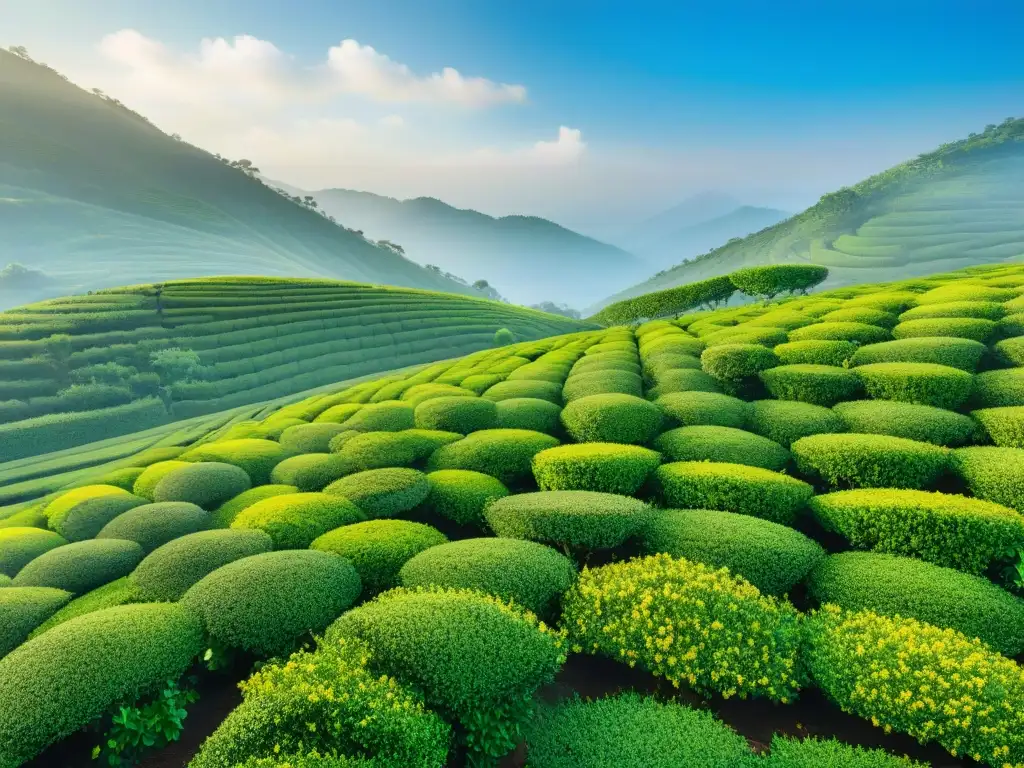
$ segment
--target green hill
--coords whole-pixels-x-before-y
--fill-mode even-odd
[[[0,260],[0,267],[12,261],[46,274],[49,284],[23,295],[20,301],[0,292],[2,306],[129,283],[217,275],[269,275],[335,278],[472,294],[472,289],[413,263],[269,189],[252,174],[166,134],[113,99],[78,88],[50,68],[0,50]]]
[[[455,356],[493,346],[496,331],[507,327],[517,339],[529,340],[594,327],[576,320],[489,300],[408,289],[308,279],[209,278],[104,290],[88,295],[49,300],[0,314],[0,460],[31,456],[182,419],[288,395],[344,379]]]
[[[950,143],[855,185],[823,196],[819,203],[792,218],[680,264],[599,303],[593,310],[618,300],[726,274],[742,267],[774,263],[815,263],[830,268],[829,286],[898,279],[979,264],[1008,261],[1024,253],[1024,119],[1010,119],[963,140]]]

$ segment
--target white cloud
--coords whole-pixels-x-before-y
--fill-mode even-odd
[[[532,147],[532,154],[539,159],[557,164],[576,161],[580,158],[587,146],[582,140],[582,134],[580,130],[561,126],[556,141],[539,141]]]
[[[555,166],[570,165],[578,161],[584,154],[586,147],[580,130],[561,126],[556,139],[552,141],[538,141],[531,145],[509,149],[486,147],[446,158],[447,162],[483,166]]]
[[[378,120],[379,124],[385,127],[392,128],[399,128],[404,126],[405,122],[402,116],[393,114],[382,117]]]

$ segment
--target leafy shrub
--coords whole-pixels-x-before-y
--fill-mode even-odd
[[[659,376],[658,383],[648,391],[648,398],[654,400],[671,393],[700,391],[707,392],[720,392],[721,388],[714,378],[700,370],[685,368],[677,370],[667,371]]]
[[[570,363],[561,364],[537,361],[511,372],[508,377],[509,382],[519,381],[544,382],[560,386],[567,376],[570,368]]]
[[[650,491],[667,507],[731,511],[785,524],[791,524],[813,493],[812,486],[797,479],[765,469],[738,464],[702,462],[676,462],[662,465],[653,473]]]
[[[978,637],[1000,653],[1012,658],[1024,650],[1024,600],[1012,595],[986,579],[912,558],[864,552],[848,552],[826,557],[812,572],[808,584],[809,595],[820,603],[831,603],[850,610],[869,610],[882,615],[912,618],[935,626],[954,629],[969,637]]]
[[[805,293],[810,289],[824,281],[828,275],[828,269],[824,266],[805,264],[774,264],[770,265],[744,268],[730,273],[727,277],[738,290],[750,296],[761,297],[767,301],[782,293]]]
[[[1020,511],[1024,510],[1024,449],[987,446],[976,446],[953,451],[951,465],[954,472],[967,488],[972,496],[1006,506]]]
[[[860,347],[854,354],[851,361],[854,366],[882,363],[927,363],[947,366],[973,373],[987,351],[985,345],[969,339],[920,337],[911,339],[903,339]]]
[[[736,390],[747,380],[768,369],[779,365],[779,360],[773,351],[758,344],[744,344],[728,343],[705,349],[701,356],[701,363],[704,371],[731,389]]]
[[[641,373],[641,366],[635,359],[631,360],[615,355],[611,356],[604,354],[596,354],[583,357],[574,364],[569,377],[607,371],[632,373],[637,374]]]
[[[133,488],[135,482],[141,474],[145,471],[145,467],[124,467],[124,468],[113,470],[103,475],[96,480],[97,484],[112,485],[123,489],[130,492]]]
[[[830,406],[840,401],[855,398],[862,388],[861,381],[853,371],[838,367],[808,364],[795,364],[782,366],[761,372],[760,377],[769,393],[777,399],[800,401],[822,406]]]
[[[493,341],[495,346],[504,346],[514,344],[516,340],[514,335],[508,328],[500,328],[495,332]]]
[[[331,439],[341,432],[350,430],[348,426],[329,422],[325,423],[302,424],[288,427],[282,433],[279,439],[281,446],[290,452],[295,454],[328,453]]]
[[[7,517],[0,519],[0,530],[15,527],[30,527],[43,529],[47,525],[47,521],[44,513],[45,503],[31,505],[20,510]]]
[[[919,299],[919,295],[908,290],[894,290],[890,291],[881,291],[864,295],[856,295],[846,301],[844,307],[862,306],[872,307],[892,313],[900,313],[916,305]]]
[[[54,613],[30,633],[29,640],[56,626],[79,616],[117,606],[140,602],[142,601],[137,588],[131,576],[126,576],[108,583],[73,599]]]
[[[117,486],[90,484],[61,493],[47,504],[44,511],[46,517],[50,522],[50,527],[60,532],[57,527],[77,506],[86,501],[100,498],[113,497],[131,497],[130,493]]]
[[[357,571],[348,560],[329,553],[310,550],[268,552],[245,557],[224,565],[205,576],[186,591],[179,604],[201,618],[210,637],[225,647],[241,649],[263,657],[288,651],[306,633],[323,631],[336,617],[353,604],[360,595],[361,585]]]
[[[704,695],[719,694],[726,698],[764,697],[785,703],[795,697],[801,683],[797,660],[800,641],[799,614],[790,604],[762,595],[751,583],[698,563],[661,554],[584,570],[566,596],[563,620],[574,652],[602,653],[616,659],[623,658],[677,685],[684,683]]]
[[[506,485],[513,485],[532,478],[531,462],[534,455],[545,449],[559,445],[559,440],[548,435],[528,430],[511,429],[480,430],[459,441],[438,449],[431,456],[428,462],[428,470],[433,471],[443,469],[459,469],[470,470],[491,474]],[[588,399],[581,399],[572,405],[583,403]],[[610,395],[597,397],[626,397]]]
[[[877,326],[890,330],[896,326],[900,321],[897,315],[878,309],[870,307],[851,307],[834,310],[824,315],[819,319],[823,322],[851,322]]]
[[[932,443],[936,445],[951,447],[971,442],[978,430],[977,424],[969,417],[955,412],[924,405],[892,401],[870,400],[839,403],[833,409],[850,432],[885,435]]]
[[[705,304],[715,304],[727,300],[735,293],[736,287],[727,276],[720,276],[616,302],[606,307],[590,319],[594,322],[610,325],[630,323],[641,318],[651,318],[678,314]]]
[[[234,465],[244,470],[248,475],[253,485],[261,485],[269,482],[272,470],[278,463],[290,454],[279,444],[270,440],[254,439],[241,439],[212,442],[204,444],[192,449],[181,455],[182,460],[194,462],[220,462]]]
[[[845,491],[813,497],[809,503],[810,509],[824,528],[842,535],[854,547],[884,553],[917,557],[929,562],[975,574],[983,573],[992,564],[1000,561],[1010,549],[1024,547],[1024,517],[1013,510],[991,502],[954,495],[913,490],[883,489],[866,489]]]
[[[992,337],[996,330],[996,323],[990,320],[975,318],[930,318],[902,322],[893,329],[893,338],[900,339],[930,337],[953,338],[963,338],[985,343]]]
[[[430,486],[429,494],[422,505],[423,509],[461,525],[472,525],[480,527],[485,524],[483,510],[489,501],[507,496],[509,492],[505,485],[495,478],[484,473],[468,470],[453,469],[433,471],[426,476]]]
[[[399,588],[343,615],[330,627],[327,638],[355,637],[369,644],[376,669],[409,682],[424,693],[427,705],[461,725],[468,752],[494,760],[512,750],[520,739],[522,727],[532,716],[534,691],[552,679],[565,660],[563,636],[540,623],[534,615],[498,599],[470,591],[437,589],[413,591]]]
[[[309,453],[287,458],[274,467],[271,477],[272,483],[291,487],[304,492],[319,491],[334,481],[353,471],[353,463],[340,454],[318,453]],[[368,433],[390,435],[395,433]]]
[[[171,679],[177,679],[192,663],[201,650],[202,632],[199,621],[180,606],[168,604],[147,604],[116,607],[84,615],[64,623],[21,645],[0,661],[0,766],[18,766],[36,756],[51,744],[78,731],[118,702],[135,699]]]
[[[980,640],[970,640],[953,630],[936,628],[913,619],[883,617],[869,611],[849,612],[827,605],[808,622],[809,642],[805,656],[811,674],[818,686],[846,712],[870,719],[884,727],[909,734],[923,743],[936,741],[952,753],[969,755],[994,764],[1016,765],[1024,761],[1024,676],[1017,664],[989,650]]]
[[[405,430],[397,432],[373,432],[357,433],[345,442],[338,450],[338,455],[350,471],[360,471],[380,468],[412,465],[431,453],[425,449],[424,440],[415,434],[410,434],[413,430]]]
[[[699,356],[704,347],[704,342],[685,334],[675,334],[641,342],[639,349],[640,357],[645,361],[653,357],[670,354],[682,354]]]
[[[707,347],[722,345],[741,344],[761,345],[767,347],[773,347],[788,340],[788,334],[785,329],[769,327],[759,327],[743,324],[734,328],[723,329],[702,337]]]
[[[231,464],[210,461],[192,464],[174,469],[161,479],[154,490],[153,497],[154,502],[165,502],[176,501],[193,503],[205,509],[212,510],[250,488],[250,477],[243,469]]]
[[[266,438],[280,441],[284,433],[293,426],[310,426],[306,420],[295,417],[285,417],[278,414],[274,414],[261,422],[257,422],[257,428],[247,435],[246,430],[240,430],[237,435],[232,434],[232,429],[219,436],[219,440],[225,440],[245,438]]]
[[[779,444],[759,435],[730,427],[708,426],[690,426],[677,428],[663,433],[653,442],[653,447],[662,453],[667,461],[708,461],[750,465],[778,471],[787,466],[790,460],[789,452]]]
[[[276,496],[295,493],[299,490],[295,486],[275,484],[262,486],[245,491],[225,502],[212,513],[210,524],[210,528],[228,528],[237,516],[245,509],[259,501]]]
[[[700,766],[704,768],[752,768],[757,762],[744,739],[710,713],[673,702],[663,702],[630,692],[591,701],[575,698],[546,709],[527,734],[527,758],[531,768],[603,768],[614,765],[618,768],[678,768],[682,766]]]
[[[314,419],[314,423],[328,423],[343,424],[350,418],[365,406],[359,403],[341,403],[330,407],[322,412]]]
[[[1024,368],[1011,368],[1007,369],[986,371],[974,376],[974,391],[971,399],[974,406],[978,409],[1020,406],[1024,405]]]
[[[176,601],[194,584],[210,573],[226,564],[242,558],[270,551],[274,543],[269,535],[260,530],[211,530],[192,533],[168,542],[157,548],[144,558],[132,574],[131,578],[143,600],[162,601]]]
[[[547,381],[527,380],[516,380],[500,382],[486,390],[481,397],[497,402],[512,399],[538,399],[545,400],[559,406],[562,404],[562,389],[561,384]]]
[[[793,331],[789,334],[790,341],[821,340],[829,340],[853,342],[861,345],[865,345],[889,341],[892,337],[888,330],[877,326],[854,322],[818,322],[818,323],[800,328]]]
[[[148,553],[171,540],[205,529],[209,522],[210,514],[196,505],[186,502],[166,502],[142,505],[126,512],[108,523],[97,535],[97,539],[117,539],[137,542]]]
[[[638,373],[623,371],[595,371],[591,372],[570,375],[566,380],[562,390],[563,401],[567,403],[575,399],[595,394],[618,393],[631,395],[639,397],[643,395],[643,380]]]
[[[386,468],[369,470],[350,475],[331,484],[323,491],[327,495],[346,498],[370,519],[395,517],[415,508],[426,499],[430,491],[430,486],[424,474],[417,470],[406,468]]]
[[[821,434],[802,438],[790,446],[799,472],[805,476],[822,479],[833,488],[928,488],[934,486],[949,467],[949,455],[947,449],[928,443],[885,435],[865,434]]]
[[[418,428],[448,431],[463,434],[485,429],[495,428],[497,424],[497,410],[495,402],[481,398],[451,397],[440,397],[423,402],[415,409],[415,423]]]
[[[762,400],[749,403],[744,427],[749,431],[767,438],[787,448],[798,439],[813,434],[842,432],[846,427],[841,419],[829,408],[797,401],[779,400]]]
[[[430,383],[424,383],[411,387],[403,393],[402,400],[415,410],[419,405],[429,400],[442,397],[452,397],[475,398],[475,393],[452,384]]]
[[[66,511],[64,515],[54,515],[50,521],[50,526],[56,529],[67,541],[80,541],[96,537],[104,526],[128,511],[147,503],[146,499],[127,493],[116,495],[112,494],[85,499]]]
[[[706,392],[679,392],[661,396],[654,402],[665,414],[665,424],[669,426],[688,426],[707,425],[740,428],[745,423],[747,412],[747,403],[737,398],[725,394]]]
[[[940,304],[957,301],[987,301],[1001,303],[1015,298],[1018,292],[1014,290],[993,288],[975,284],[951,282],[928,291],[918,296],[917,301],[919,305],[934,304]]]
[[[546,400],[534,398],[511,398],[496,402],[496,424],[498,429],[511,429],[528,430],[557,436],[562,431],[560,419],[561,411],[561,406]]]
[[[858,348],[857,344],[849,341],[835,340],[804,340],[775,345],[773,351],[782,365],[805,364],[811,364],[843,367],[845,362],[853,357]]]
[[[311,549],[333,553],[348,559],[355,567],[362,583],[364,596],[375,594],[398,585],[398,574],[403,565],[417,554],[448,541],[446,536],[428,525],[400,520],[372,520],[342,527],[326,533],[312,542]]]
[[[9,587],[0,590],[0,659],[26,640],[31,632],[70,600],[71,594],[62,590],[46,587]]]
[[[641,534],[653,516],[653,509],[640,500],[620,495],[581,490],[563,490],[518,494],[493,501],[485,509],[484,516],[497,535],[508,538],[525,539],[553,545],[565,551],[590,551],[614,548]]]
[[[154,463],[145,468],[133,485],[132,494],[152,501],[156,486],[165,476],[176,469],[190,465],[190,462],[173,459]]]
[[[533,457],[533,473],[541,490],[587,490],[626,495],[634,494],[644,483],[651,472],[660,464],[661,458],[657,452],[637,446],[609,443],[586,443],[560,446],[541,451]]]
[[[475,374],[466,377],[460,384],[462,388],[467,389],[476,394],[480,395],[490,387],[504,380],[504,376],[500,374]]]
[[[68,543],[62,536],[55,532],[33,527],[14,526],[0,529],[0,573],[13,578],[27,564],[44,553]]]
[[[643,372],[648,383],[655,383],[661,376],[679,369],[686,369],[701,370],[701,365],[699,357],[685,354],[667,353],[662,353],[645,358]]]
[[[666,510],[654,518],[644,536],[644,551],[650,554],[664,553],[676,558],[684,558],[716,568],[727,568],[735,575],[742,576],[765,594],[782,595],[802,581],[819,560],[825,557],[825,552],[819,544],[790,527],[746,515],[722,511],[692,509],[688,510]]]
[[[862,381],[869,396],[875,399],[900,401],[954,410],[970,396],[974,378],[971,374],[959,369],[930,363],[876,363],[857,367],[853,370]]]
[[[40,555],[22,568],[12,581],[12,586],[43,586],[61,589],[76,595],[85,593],[130,573],[142,559],[144,552],[138,543],[122,540],[106,539],[77,542],[50,550]]]
[[[363,521],[367,518],[352,501],[336,494],[324,492],[320,493],[299,493],[278,495],[259,501],[240,512],[231,524],[232,529],[264,531],[272,538],[275,549],[300,549],[308,547],[312,541],[322,534],[341,526]]]
[[[763,768],[929,768],[926,764],[890,754],[881,749],[868,749],[858,746],[853,746],[831,739],[821,739],[808,737],[801,739],[790,738],[775,734],[772,738],[769,752],[761,762]]]
[[[903,322],[922,319],[941,318],[981,318],[996,321],[1004,316],[1005,310],[1002,304],[997,302],[973,301],[961,301],[936,304],[928,304],[910,309],[900,315],[899,319]]]
[[[632,444],[646,444],[660,431],[664,418],[661,408],[648,401],[634,396],[616,394],[587,396],[569,403],[563,410],[561,415],[562,423],[577,442],[608,442]]]

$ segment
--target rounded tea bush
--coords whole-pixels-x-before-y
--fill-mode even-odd
[[[746,515],[714,510],[665,510],[653,519],[644,537],[644,551],[650,554],[664,553],[676,558],[683,558],[715,568],[728,568],[733,575],[742,576],[765,594],[784,595],[801,582],[826,553],[818,543],[790,527]]]
[[[141,474],[145,471],[145,467],[124,467],[124,468],[113,470],[99,477],[96,482],[100,484],[112,485],[128,491],[132,491],[135,482]]]
[[[332,529],[367,519],[361,510],[348,499],[324,492],[320,493],[299,493],[278,495],[253,504],[237,515],[231,525],[231,529],[260,530],[270,535],[276,550],[306,548],[315,538]]]
[[[172,540],[204,529],[209,525],[210,513],[195,505],[187,502],[162,502],[142,505],[120,515],[105,526],[98,535],[96,539],[117,539],[137,542],[147,553]]]
[[[409,521],[384,519],[352,524],[331,531],[314,540],[309,548],[339,555],[350,561],[355,567],[362,583],[364,596],[375,594],[398,585],[398,575],[401,568],[412,558],[425,550],[446,543],[448,539],[444,534],[428,525]]]
[[[594,394],[617,393],[633,395],[638,397],[643,395],[643,380],[638,373],[606,370],[572,374],[566,379],[562,390],[563,400],[567,403],[575,399]]]
[[[851,322],[877,326],[890,330],[899,323],[899,318],[895,314],[870,307],[851,307],[834,310],[824,315],[819,319],[823,322]]]
[[[823,365],[795,364],[777,367],[763,372],[760,377],[769,393],[774,397],[781,400],[794,400],[822,406],[830,406],[838,402],[855,398],[862,390],[861,381],[853,371],[843,368]]]
[[[334,481],[353,471],[353,465],[341,455],[329,453],[307,453],[285,459],[274,468],[271,477],[272,484],[289,486],[302,492],[319,491]],[[394,433],[378,433],[390,435]]]
[[[210,573],[224,565],[242,558],[270,551],[274,542],[267,533],[257,530],[211,530],[192,533],[166,543],[154,550],[143,559],[130,577],[137,587],[141,599],[149,601],[177,601],[194,584]]]
[[[276,484],[256,487],[243,492],[224,503],[211,514],[210,528],[228,528],[237,516],[245,509],[259,501],[276,496],[298,492],[298,488],[294,486]]]
[[[634,396],[617,394],[587,396],[569,403],[563,410],[561,415],[562,423],[576,442],[606,442],[632,444],[647,444],[660,430],[664,420],[662,410],[652,402]]]
[[[590,551],[614,548],[643,533],[655,511],[641,500],[614,494],[580,490],[561,490],[518,494],[493,501],[485,509],[484,516],[497,535],[506,538],[524,539],[549,544],[567,551]]]
[[[470,470],[492,475],[506,485],[514,485],[532,479],[532,458],[541,451],[559,445],[559,441],[552,436],[529,430],[511,429],[480,430],[457,442],[439,448],[430,457],[427,464],[428,470],[455,469]],[[585,402],[588,398],[576,401],[573,405]],[[596,396],[601,397],[620,397],[616,396]]]
[[[661,396],[655,400],[655,404],[661,408],[666,417],[665,424],[673,426],[694,426],[703,425],[742,428],[747,416],[747,403],[735,397],[723,394],[710,392],[677,392]]]
[[[683,368],[664,372],[659,374],[656,385],[651,387],[647,394],[648,399],[655,400],[664,395],[679,392],[720,392],[721,388],[716,379],[701,370]]]
[[[934,318],[903,321],[892,330],[894,338],[899,339],[930,337],[953,338],[965,338],[986,344],[996,332],[997,324],[991,320],[976,318],[963,318]]]
[[[641,374],[641,367],[639,362],[615,356],[608,357],[600,354],[582,358],[576,362],[570,372],[569,377],[606,371],[626,372],[636,374]]]
[[[747,378],[757,376],[760,372],[779,365],[779,359],[772,350],[759,344],[722,344],[704,350],[700,357],[703,370],[721,382],[733,383],[742,381]]]
[[[641,488],[649,475],[661,463],[661,456],[655,451],[637,446],[612,443],[585,443],[559,446],[542,451],[533,457],[533,473],[540,490],[587,490],[626,495],[631,495]]]
[[[153,500],[157,502],[189,502],[208,510],[212,510],[250,488],[251,484],[249,475],[239,467],[231,464],[211,461],[191,464],[174,469],[162,478],[154,490]]]
[[[773,351],[782,365],[803,364],[811,364],[843,367],[845,362],[853,357],[858,348],[857,344],[847,341],[825,340],[804,340],[775,345]]]
[[[562,404],[562,390],[561,381],[557,382],[534,380],[512,380],[498,383],[486,390],[481,397],[496,402],[512,399],[538,399],[545,400],[559,406]]]
[[[790,460],[790,452],[770,439],[739,429],[715,426],[686,426],[664,432],[653,441],[653,447],[662,453],[666,461],[672,462],[685,461],[705,461],[741,464],[779,471],[786,467]]]
[[[867,552],[846,552],[827,557],[814,568],[808,581],[808,595],[819,603],[831,603],[850,610],[866,609],[882,615],[912,618],[939,627],[955,629],[970,638],[978,637],[995,650],[1011,658],[1024,651],[1024,601],[983,578],[911,558]]]
[[[531,768],[605,768],[613,765],[617,768],[679,768],[683,766],[700,766],[704,768],[738,768],[755,764],[746,740],[710,713],[673,702],[664,702],[630,692],[586,702],[577,697],[544,709],[527,733],[527,759]]]
[[[785,447],[789,447],[796,440],[809,435],[825,433],[836,433],[845,431],[845,425],[833,410],[825,407],[797,401],[779,400],[762,400],[749,403],[744,429],[767,438]]]
[[[12,586],[42,586],[65,590],[75,595],[80,595],[131,573],[142,559],[144,552],[140,545],[132,541],[109,539],[97,539],[68,544],[45,552],[23,567],[12,581]]]
[[[152,501],[156,485],[170,472],[181,467],[189,466],[190,462],[181,461],[176,459],[160,461],[146,467],[133,484],[132,491],[135,495]]]
[[[565,597],[563,621],[575,652],[599,653],[615,659],[628,658],[646,670],[677,685],[684,684],[704,695],[719,694],[726,698],[756,696],[786,703],[794,698],[801,684],[797,661],[801,634],[798,611],[788,603],[761,594],[754,585],[730,575],[728,571],[660,554],[585,570]]]
[[[292,454],[328,453],[331,439],[341,432],[348,431],[350,427],[334,423],[327,422],[321,423],[302,424],[289,427],[282,432],[279,441],[280,445]]]
[[[364,407],[362,403],[342,403],[328,407],[323,411],[314,419],[314,423],[329,423],[342,424]]]
[[[997,302],[975,301],[956,301],[947,303],[929,304],[910,309],[900,315],[900,321],[906,321],[935,318],[981,318],[991,320],[1000,320],[1006,313],[1002,304]]]
[[[44,513],[49,523],[50,528],[60,533],[59,528],[64,520],[80,505],[85,502],[99,499],[120,498],[133,498],[132,494],[117,486],[90,484],[61,493],[51,501],[45,505]]]
[[[885,435],[930,443],[941,446],[953,447],[972,442],[978,430],[978,424],[969,416],[931,406],[894,401],[868,400],[839,403],[833,409],[850,432]]]
[[[790,446],[798,471],[805,476],[822,480],[834,488],[906,488],[921,489],[933,487],[949,468],[949,450],[933,444],[884,435],[850,433],[846,434],[822,434],[802,438]]]
[[[50,617],[31,632],[28,639],[32,639],[58,625],[82,615],[118,606],[141,602],[142,600],[131,576],[126,576],[103,585],[72,600],[54,613]]]
[[[354,604],[360,594],[361,584],[357,571],[348,560],[329,553],[311,550],[295,550],[262,553],[235,560],[213,571],[187,590],[179,602],[182,606],[201,618],[208,633],[213,640],[229,648],[237,648],[263,657],[289,651],[304,634],[322,631],[340,614]]]
[[[1024,368],[1009,368],[982,372],[974,377],[974,391],[971,399],[973,406],[980,409],[1005,407],[1024,406]]]
[[[880,363],[927,363],[947,366],[973,373],[988,350],[985,345],[968,339],[921,337],[922,338],[905,339],[863,346],[854,353],[851,361],[852,365],[857,366]]]
[[[559,435],[562,431],[560,418],[561,412],[561,406],[546,400],[531,398],[512,398],[497,402],[496,423],[497,428],[528,430],[553,435]]]
[[[1024,449],[989,446],[974,446],[953,451],[951,458],[951,468],[954,473],[974,497],[997,503],[1024,512]]]
[[[472,392],[479,396],[490,387],[504,380],[504,376],[500,374],[473,374],[463,379],[459,386]]]
[[[421,404],[429,400],[444,397],[476,397],[475,393],[456,385],[432,382],[415,385],[404,391],[401,397],[402,402],[407,403],[415,409]]]
[[[82,729],[119,702],[135,700],[141,694],[154,692],[169,680],[179,678],[203,649],[202,629],[198,619],[179,606],[170,604],[141,604],[116,607],[84,615],[64,623],[23,644],[0,660],[0,766],[19,766],[42,752],[46,747]]]
[[[491,476],[477,471],[453,469],[435,471],[428,474],[429,494],[421,506],[424,510],[461,525],[485,526],[483,512],[488,502],[509,495],[509,490],[502,482]]]
[[[808,502],[812,513],[825,529],[842,535],[854,548],[913,557],[973,574],[983,574],[992,564],[1001,562],[1011,548],[1024,548],[1024,516],[1011,509],[988,501],[949,494],[897,489],[860,489],[815,496]]]
[[[854,746],[832,739],[822,739],[807,737],[800,739],[787,737],[776,734],[772,737],[769,753],[761,760],[762,768],[930,768],[927,764],[890,754],[881,749],[869,749],[859,746]]]
[[[192,462],[217,462],[231,464],[244,470],[249,477],[253,486],[269,483],[272,470],[281,461],[289,455],[286,449],[272,440],[256,439],[238,439],[212,442],[193,448],[181,455],[181,459]],[[155,501],[180,499],[158,499],[154,497]]]
[[[424,473],[410,468],[388,468],[364,471],[340,479],[325,489],[325,495],[344,498],[356,506],[369,519],[396,517],[415,508],[426,499],[430,491],[430,486]]]
[[[54,515],[50,520],[50,525],[68,541],[82,541],[96,537],[105,525],[132,509],[148,503],[147,499],[128,493],[99,496],[83,500],[68,509],[61,515]]]
[[[32,632],[72,598],[71,594],[62,590],[46,587],[10,587],[0,589],[0,659],[26,640]]]
[[[796,329],[789,334],[790,341],[818,340],[832,340],[853,342],[862,345],[884,342],[890,340],[892,336],[888,330],[878,326],[855,322],[819,322],[815,324]]]
[[[399,576],[401,586],[410,588],[431,586],[475,590],[514,602],[544,617],[553,615],[562,596],[575,580],[577,573],[572,561],[554,549],[532,541],[488,537],[462,540],[438,545],[417,554],[402,566]]]
[[[364,432],[381,431],[398,431],[415,427],[414,406],[409,403],[391,400],[365,405],[343,422],[343,426],[348,430]]]
[[[441,397],[425,401],[417,406],[415,412],[415,423],[417,428],[447,431],[463,434],[497,427],[497,410],[495,402],[488,399],[459,397]]]
[[[346,441],[336,453],[348,467],[348,471],[360,471],[390,467],[410,466],[429,455],[424,439],[410,430],[395,432],[385,432],[381,431],[358,433]]]
[[[739,464],[692,461],[663,464],[653,473],[650,490],[663,506],[684,509],[706,509],[730,511],[784,524],[791,524],[813,494],[813,488],[807,483],[777,472]]]
[[[928,363],[876,363],[859,366],[852,370],[861,380],[868,395],[874,399],[900,401],[954,410],[966,401],[972,390],[974,378],[971,374],[958,368]]]
[[[0,528],[0,573],[12,578],[27,564],[44,553],[68,543],[62,536],[55,532],[38,528],[17,526],[6,528]]]

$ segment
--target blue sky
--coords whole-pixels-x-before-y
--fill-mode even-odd
[[[303,186],[350,186],[402,197],[426,193],[493,213],[536,212],[594,231],[609,220],[643,216],[704,188],[722,189],[746,202],[798,209],[830,190],[1008,116],[1024,114],[1024,56],[1019,55],[1024,3],[1014,0],[812,2],[808,1],[629,3],[362,0],[301,2],[213,0],[104,0],[83,12],[80,0],[0,0],[6,44],[19,43],[84,86],[98,85],[196,143],[231,156],[244,149],[268,171]],[[296,78],[273,98],[239,104],[233,125],[212,106],[228,97],[211,92],[194,98],[182,72],[199,53],[201,39],[225,38],[231,48],[238,35],[250,35],[279,52],[310,93],[298,100],[281,96],[300,89]],[[407,67],[412,79],[397,91],[352,83],[341,94],[310,85],[312,73],[344,39]],[[429,91],[428,77],[450,66],[464,77],[523,87],[525,96],[485,89],[472,105],[452,92]],[[161,45],[161,58],[139,62],[140,45],[101,48],[104,37],[127,29]],[[262,67],[266,59],[246,58],[230,65]],[[302,147],[323,147],[318,156],[303,156]]]

